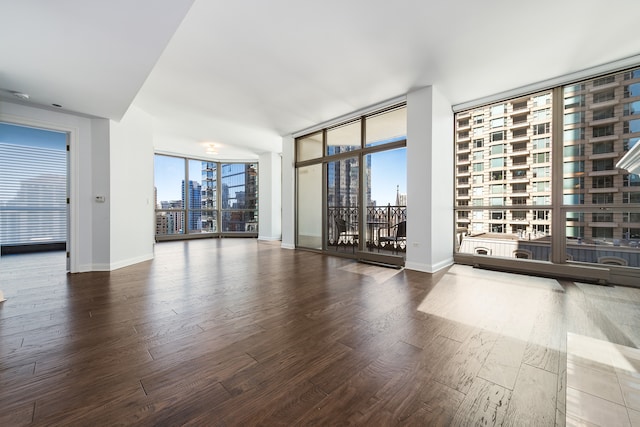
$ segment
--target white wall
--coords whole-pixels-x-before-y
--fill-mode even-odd
[[[281,227],[281,193],[282,189],[281,180],[282,173],[281,166],[281,157],[279,153],[268,152],[260,155],[258,168],[259,178],[258,182],[259,190],[259,240],[276,241],[281,239],[282,232]]]
[[[151,116],[136,107],[131,107],[120,122],[110,122],[110,139],[108,156],[110,173],[110,201],[108,196],[110,232],[110,257],[108,269],[112,270],[153,258],[154,240],[154,164],[153,121]]]
[[[407,244],[406,269],[434,272],[453,263],[453,227],[454,223],[453,204],[453,115],[450,104],[435,87],[431,86],[410,92],[407,96]]]
[[[110,209],[111,202],[110,197],[110,157],[109,148],[110,144],[109,125],[109,119],[92,119],[92,155],[91,170],[87,171],[93,178],[93,183],[91,187],[93,218],[95,224],[92,241],[93,258],[90,266],[86,266],[82,271],[110,271],[110,232],[111,228]],[[105,203],[96,202],[95,196],[105,196]]]
[[[293,249],[295,246],[295,193],[294,176],[295,170],[294,147],[294,137],[284,137],[282,143],[282,248]]]
[[[7,122],[67,132],[69,133],[71,146],[70,159],[71,180],[70,187],[71,232],[70,236],[71,272],[93,271],[94,263],[100,265],[104,262],[103,254],[97,249],[109,243],[93,237],[104,235],[105,224],[102,209],[96,207],[93,198],[94,188],[108,188],[109,174],[93,174],[94,167],[101,167],[93,153],[109,137],[104,135],[105,128],[98,121],[71,114],[4,101],[0,101],[0,120]],[[94,248],[100,252],[94,255]]]

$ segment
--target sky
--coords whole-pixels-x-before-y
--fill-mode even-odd
[[[21,145],[61,150],[65,150],[66,146],[67,137],[66,133],[21,126],[5,123],[0,123],[0,142]]]
[[[40,174],[66,177],[66,159],[65,154],[67,137],[66,133],[21,126],[0,122],[0,142],[3,146],[2,150],[5,157],[0,159],[0,201],[10,201],[14,199],[19,190],[22,181],[28,181]]]
[[[378,206],[395,205],[396,199],[397,185],[401,194],[407,194],[406,183],[406,148],[391,150],[372,154],[371,171],[372,200],[376,201]]]

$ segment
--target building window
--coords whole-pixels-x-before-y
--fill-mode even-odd
[[[549,177],[551,174],[551,168],[547,166],[545,167],[535,167],[531,169],[533,178]]]
[[[593,194],[592,197],[592,203],[595,204],[609,204],[613,203],[614,198],[613,193],[599,193],[597,194]]]
[[[585,152],[584,147],[585,149],[585,144],[576,144],[574,145],[569,145],[565,146],[563,150],[563,154],[565,158],[570,157],[579,157],[584,156]]]
[[[592,134],[593,138],[608,136],[614,135],[614,127],[611,123],[610,125],[594,126],[593,129]]]
[[[512,130],[512,138],[516,139],[517,138],[522,138],[527,137],[528,130],[526,129],[528,128],[519,128],[521,129],[516,129]]]
[[[533,154],[533,163],[548,163],[550,160],[550,153],[548,152],[544,152],[546,153],[541,153]]]
[[[624,98],[635,97],[640,96],[640,83],[636,83],[624,86],[624,90],[623,94]]]
[[[550,217],[550,211],[548,210],[534,210],[533,213],[533,220],[536,221],[548,221]]]
[[[536,107],[540,107],[549,104],[551,104],[551,93],[541,95],[533,97],[533,106]]]
[[[563,169],[564,173],[566,174],[579,173],[584,172],[585,168],[585,162],[583,161],[576,161],[572,162],[564,162]]]
[[[533,135],[537,135],[546,134],[550,132],[550,123],[543,123],[541,124],[537,124],[532,126],[533,131]]]
[[[608,142],[603,142],[595,143],[592,145],[593,149],[593,154],[599,154],[610,153],[614,151],[614,142],[612,141],[606,141]]]
[[[490,153],[491,155],[502,154],[506,151],[505,149],[505,145],[503,144],[499,145],[497,145],[491,146],[490,151]]]
[[[582,140],[585,139],[585,132],[584,128],[578,128],[574,129],[564,130],[563,134],[563,138],[565,142],[570,141]]]
[[[545,109],[537,110],[532,112],[533,120],[535,121],[548,120],[551,116],[551,111],[550,107]]]
[[[501,115],[505,113],[506,110],[505,105],[506,104],[499,104],[501,105],[496,105],[492,107],[491,106],[490,112],[491,116]]]
[[[527,184],[525,183],[513,183],[515,184],[511,184],[512,192],[513,193],[526,193],[527,191]]]
[[[614,186],[613,181],[614,181],[612,176],[602,176],[600,177],[594,177],[592,180],[592,188],[611,188]]]
[[[534,190],[537,192],[549,192],[550,190],[550,182],[548,181],[540,181],[534,183]]]
[[[569,178],[564,178],[563,181],[563,187],[564,189],[568,189],[579,190],[584,189],[584,177],[571,177]]]
[[[601,212],[597,212],[599,213],[592,213],[592,222],[613,222],[613,213]]]
[[[490,141],[493,142],[502,141],[506,139],[505,131],[500,131],[496,132],[492,132],[490,135]]]
[[[634,174],[627,174],[623,176],[623,186],[626,187],[635,187],[640,186],[640,175]]]
[[[623,192],[622,197],[623,204],[624,203],[635,204],[640,203],[640,192],[634,193],[627,192]]]
[[[624,73],[624,80],[629,80],[633,79],[640,78],[640,69],[636,69],[636,70],[629,71]]]
[[[493,158],[495,159],[490,159],[490,167],[492,168],[496,168],[505,166],[505,158]]]
[[[615,94],[614,90],[608,90],[610,91],[599,92],[594,94],[593,97],[593,103],[595,104],[610,101],[615,99]]]
[[[552,140],[548,137],[544,137],[546,138],[541,138],[533,139],[532,141],[534,150],[541,149],[545,149],[550,148],[550,140]]]
[[[614,168],[614,164],[613,159],[600,159],[596,160],[592,160],[592,170],[594,171],[598,171],[613,170]]]
[[[635,133],[640,132],[640,119],[636,119],[634,120],[624,121],[623,124],[623,133],[627,134],[630,133]]]
[[[500,127],[504,127],[505,125],[505,118],[503,117],[501,118],[492,119],[490,123],[490,127],[493,128]]]
[[[595,79],[593,82],[593,86],[596,87],[601,86],[615,82],[615,76],[611,75],[610,76],[606,76],[601,78]]]
[[[635,115],[640,114],[640,101],[634,101],[636,102],[628,103],[624,104],[623,109],[623,114],[624,116]]]
[[[600,110],[595,110],[593,113],[593,119],[594,121],[598,120],[602,120],[612,118],[615,116],[615,111],[613,107],[607,107],[609,108],[598,109]]]
[[[519,101],[515,101],[512,103],[513,111],[518,111],[522,110],[527,109],[528,103],[528,101],[526,100],[523,100]]]
[[[567,109],[571,109],[581,107],[583,107],[585,103],[585,96],[583,95],[577,95],[575,96],[569,97],[564,99],[564,108]]]
[[[613,239],[613,228],[609,227],[593,227],[592,230],[592,237],[596,239]]]

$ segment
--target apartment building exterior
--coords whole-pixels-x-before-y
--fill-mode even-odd
[[[640,241],[640,214],[636,209],[640,200],[640,178],[616,167],[616,163],[640,138],[640,68],[620,72],[456,113],[455,122],[455,190],[456,224],[460,243],[463,236],[489,238],[520,243],[507,256],[520,256],[525,242],[537,241],[549,249],[552,230],[552,210],[563,207],[564,230],[569,246],[573,244],[637,247]],[[561,180],[562,197],[553,198],[553,188],[560,192],[557,180]],[[548,259],[548,249],[541,259]],[[571,212],[570,206],[576,206],[575,212]]]

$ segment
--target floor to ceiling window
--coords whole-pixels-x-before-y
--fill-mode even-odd
[[[455,119],[455,174],[456,246],[459,254],[486,255],[497,257],[551,261],[556,264],[579,263],[640,267],[640,177],[615,165],[640,138],[640,67],[573,83],[560,87],[458,112]]]
[[[296,246],[379,261],[401,264],[406,246],[406,131],[406,109],[404,104],[353,119],[301,137],[296,139],[296,175],[297,179]]]
[[[169,156],[156,154],[155,158],[156,236],[158,240],[199,236],[224,235],[241,235],[256,236],[258,231],[258,196],[257,163],[223,163]]]

